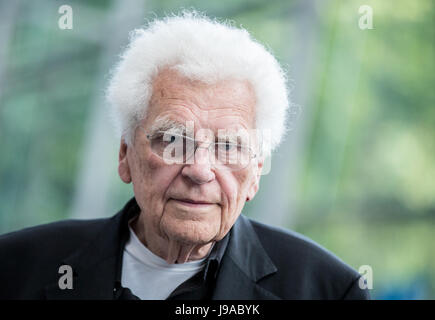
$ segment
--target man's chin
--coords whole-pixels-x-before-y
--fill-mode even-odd
[[[169,239],[183,244],[184,245],[204,245],[216,239],[219,228],[214,228],[209,224],[204,221],[184,220],[180,220],[176,219],[166,223],[163,220],[161,226],[164,233]]]

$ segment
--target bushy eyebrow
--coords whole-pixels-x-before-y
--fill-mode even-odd
[[[169,118],[165,117],[163,118],[157,119],[150,129],[149,134],[150,136],[154,136],[160,131],[169,132],[171,133],[183,135],[186,131],[185,125],[184,124]]]
[[[229,130],[225,131],[226,130],[221,131],[219,130],[215,140],[218,142],[222,142],[239,143],[244,144],[248,143],[249,139],[249,137],[245,135],[241,134],[237,131],[233,130]]]

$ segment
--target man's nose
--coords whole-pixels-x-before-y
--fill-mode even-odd
[[[198,147],[195,153],[194,158],[194,163],[185,165],[182,171],[182,175],[191,179],[194,183],[199,184],[203,184],[211,181],[215,179],[215,175],[211,168],[212,167],[210,161],[209,150],[205,147]]]

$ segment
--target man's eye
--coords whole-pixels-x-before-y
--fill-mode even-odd
[[[220,149],[224,151],[233,151],[237,149],[237,145],[232,143],[226,142],[227,143],[223,143],[219,144]]]
[[[174,135],[169,135],[161,134],[155,137],[156,142],[164,144],[170,144],[176,141],[177,139],[178,138]]]

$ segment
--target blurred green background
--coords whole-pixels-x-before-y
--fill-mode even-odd
[[[262,177],[260,190],[255,200],[245,206],[244,213],[261,221],[301,232],[333,252],[356,269],[363,264],[373,268],[373,299],[435,299],[435,2],[431,0],[406,1],[402,0],[323,0],[249,1],[245,0],[201,1],[150,0],[74,1],[0,1],[0,234],[30,226],[68,218],[89,218],[114,215],[132,195],[131,185],[123,185],[116,172],[118,142],[113,135],[104,98],[104,91],[111,68],[127,43],[129,31],[142,25],[148,20],[188,8],[194,8],[213,17],[229,19],[246,28],[261,42],[266,44],[288,71],[292,87],[292,101],[302,109],[298,114],[291,113],[291,129],[282,145],[272,158],[271,173]],[[69,4],[73,10],[73,30],[61,30],[58,26],[59,6]],[[358,25],[360,5],[370,5],[373,10],[373,30],[361,30]]]

